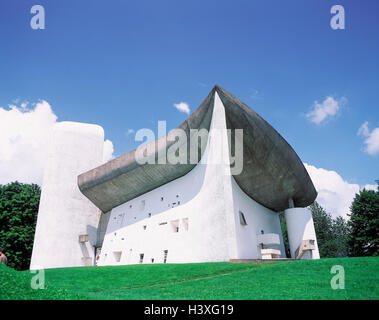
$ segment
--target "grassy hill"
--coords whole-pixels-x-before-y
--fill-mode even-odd
[[[88,267],[53,269],[45,270],[45,290],[33,290],[30,286],[31,278],[35,275],[27,271],[19,272],[0,264],[0,272],[1,282],[0,291],[0,299],[184,299],[322,299],[379,299],[379,257],[325,259],[310,261],[297,261],[249,264],[214,263],[136,265],[108,267]],[[345,273],[345,290],[332,290],[330,283],[333,276],[330,272],[332,265],[340,265],[344,267]]]

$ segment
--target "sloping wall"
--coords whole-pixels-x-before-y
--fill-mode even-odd
[[[77,183],[77,176],[82,172],[101,164],[104,140],[104,132],[100,126],[88,124],[69,122],[61,122],[56,125],[52,133],[47,163],[44,174],[42,189],[30,269],[32,269],[94,265],[94,246],[96,242],[99,216],[99,209],[80,192]],[[88,234],[88,242],[79,244],[79,235]]]
[[[222,261],[240,258],[258,258],[256,239],[256,232],[262,228],[267,232],[281,233],[278,214],[260,205],[250,198],[238,187],[231,174],[230,170],[228,142],[226,128],[225,109],[216,92],[210,133],[208,137],[208,142],[201,163],[185,175],[112,209],[98,265],[109,265],[147,263],[176,263]],[[242,229],[237,218],[239,210],[245,211],[249,222],[248,228]]]

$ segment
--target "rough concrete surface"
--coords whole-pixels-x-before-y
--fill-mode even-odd
[[[310,204],[315,200],[317,193],[309,176],[302,162],[294,150],[276,130],[262,118],[245,104],[222,88],[216,85],[198,108],[178,128],[185,130],[189,140],[190,134],[190,129],[199,129],[204,128],[209,130],[210,126],[215,96],[215,92],[217,92],[225,108],[227,129],[243,129],[243,171],[234,177],[240,188],[253,199],[264,206],[275,211],[282,211],[289,207],[288,200],[292,198],[296,207],[304,207]],[[135,160],[136,149],[128,153],[78,176],[78,186],[82,193],[104,212],[178,178],[190,172],[197,164],[189,164],[190,151],[186,153],[188,158],[187,164],[140,164]],[[153,142],[156,151],[151,156],[157,159],[160,152],[166,153],[175,142],[170,140],[170,132],[167,135]],[[234,150],[234,138],[232,134],[232,143],[231,150]],[[188,140],[187,145],[189,150],[190,144]]]

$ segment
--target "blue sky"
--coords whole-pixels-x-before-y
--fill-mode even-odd
[[[125,134],[130,129],[150,128],[156,130],[158,120],[167,120],[169,129],[178,126],[188,115],[174,109],[173,103],[186,102],[193,112],[216,83],[237,96],[270,123],[292,146],[303,161],[319,168],[336,171],[347,181],[361,185],[374,184],[379,177],[379,155],[365,153],[364,137],[357,135],[358,130],[366,120],[371,131],[379,126],[379,2],[366,0],[356,1],[300,0],[290,1],[208,1],[123,1],[119,0],[101,1],[47,1],[1,0],[0,5],[0,107],[4,108],[16,100],[34,102],[45,100],[50,104],[59,121],[68,120],[100,124],[104,129],[107,138],[113,142],[116,157],[135,148],[134,136]],[[319,124],[314,123],[305,116],[314,106],[316,99],[320,104],[329,96],[341,103],[337,113]],[[46,29],[34,31],[30,26],[30,8],[35,4],[43,5],[46,12]],[[333,30],[330,26],[330,7],[339,3],[345,7],[345,30]]]

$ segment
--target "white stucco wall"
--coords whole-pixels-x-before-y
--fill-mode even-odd
[[[296,258],[295,253],[298,248],[303,240],[315,240],[315,250],[312,250],[312,257],[305,255],[302,259],[318,259],[320,258],[317,241],[312,215],[311,211],[306,208],[292,208],[285,210],[285,213],[287,228],[289,242],[291,255],[292,258]]]
[[[220,158],[229,160],[227,139],[226,132],[220,132],[224,139],[218,140],[212,134],[217,130],[226,128],[225,111],[221,101],[216,92],[210,135],[201,163],[184,176],[121,205],[112,210],[98,265],[137,264],[140,259],[140,254],[144,254],[143,263],[162,263],[164,258],[164,251],[168,249],[167,263],[176,263],[218,261],[226,261],[239,258],[260,258],[257,251],[256,234],[263,228],[266,233],[273,232],[281,233],[278,215],[260,205],[243,193],[230,174],[229,161],[221,162]],[[242,227],[239,222],[239,209],[244,212],[248,221],[248,226]],[[174,232],[174,226],[179,225],[179,232]],[[188,230],[186,230],[185,221],[188,221]]]
[[[260,235],[262,230],[265,234],[272,233],[279,235],[280,242],[280,246],[270,246],[270,248],[281,250],[281,258],[286,258],[284,245],[280,223],[279,214],[261,205],[252,199],[246,194],[243,192],[233,178],[233,191],[234,205],[236,232],[237,237],[238,255],[238,259],[246,259],[261,258],[260,248],[257,240],[257,236]],[[241,211],[244,215],[247,223],[247,225],[241,225],[239,212]]]
[[[70,122],[61,122],[55,125],[51,136],[47,163],[44,174],[43,182],[31,263],[31,269],[93,265],[94,257],[94,245],[96,241],[96,233],[100,211],[79,191],[77,184],[77,175],[101,164],[104,140],[104,133],[102,128],[96,125]],[[78,243],[80,234],[89,234],[89,242],[82,244]]]

